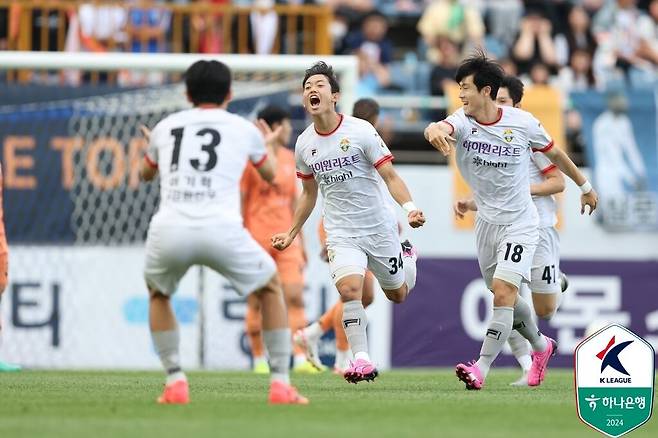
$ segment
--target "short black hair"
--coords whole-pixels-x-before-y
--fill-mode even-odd
[[[231,85],[231,71],[224,63],[214,60],[199,60],[191,65],[187,70],[185,74],[185,82],[187,93],[193,105],[197,106],[204,103],[221,104],[225,101],[229,93]]]
[[[505,88],[507,89],[512,100],[514,105],[516,105],[521,102],[524,94],[524,85],[522,81],[518,78],[510,75],[506,75],[503,79],[501,84],[501,88]]]
[[[302,85],[303,88],[307,81],[311,76],[318,75],[324,75],[327,79],[331,87],[331,92],[336,93],[340,92],[340,88],[337,77],[334,72],[332,67],[327,64],[323,61],[319,61],[306,70]]]
[[[262,119],[271,127],[276,123],[281,123],[283,120],[291,118],[290,114],[287,110],[280,106],[274,105],[268,105],[260,111],[257,116],[258,119]]]
[[[492,100],[496,99],[498,90],[505,75],[501,66],[495,62],[488,59],[483,51],[477,50],[472,56],[464,60],[458,69],[455,78],[456,82],[459,83],[468,76],[473,75],[473,81],[478,91],[482,90],[486,86],[492,87],[490,96]]]
[[[380,108],[378,103],[374,99],[368,98],[362,98],[355,102],[352,113],[354,117],[368,121],[373,124],[374,119],[379,116]]]

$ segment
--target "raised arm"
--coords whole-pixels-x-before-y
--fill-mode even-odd
[[[318,191],[318,185],[313,177],[302,179],[302,193],[298,200],[296,208],[293,217],[293,222],[291,227],[287,232],[275,234],[271,239],[272,245],[275,249],[282,250],[286,249],[300,232],[304,224],[310,215],[316,203]]]
[[[407,212],[409,225],[413,228],[417,228],[421,226],[426,222],[422,211],[417,208],[413,202],[411,195],[405,183],[399,176],[390,161],[379,166],[377,170],[384,181],[393,199]]]
[[[591,215],[597,206],[598,200],[598,195],[590,183],[564,151],[557,147],[549,147],[548,149],[542,152],[565,174],[578,185],[582,192],[581,199],[581,214],[585,214],[586,206],[589,206],[589,214]]]
[[[425,139],[435,148],[445,156],[448,156],[452,150],[452,145],[457,141],[452,136],[454,129],[450,124],[444,121],[430,123],[425,129],[424,132]]]

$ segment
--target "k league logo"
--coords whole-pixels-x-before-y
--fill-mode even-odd
[[[575,372],[577,408],[580,419],[589,426],[608,436],[617,437],[639,427],[648,421],[652,413],[655,373],[655,353],[651,345],[630,330],[618,324],[610,324],[581,342],[575,350]]]

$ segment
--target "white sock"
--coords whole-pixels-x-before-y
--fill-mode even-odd
[[[167,384],[177,380],[187,380],[180,366],[179,351],[179,331],[177,325],[175,329],[167,331],[157,331],[151,332],[152,338],[156,351],[167,374]]]
[[[303,329],[305,333],[305,334],[308,338],[319,339],[324,333],[319,323],[318,322],[314,322],[307,327]]]
[[[403,255],[403,267],[405,274],[405,282],[408,287],[408,293],[414,288],[416,283],[417,271],[416,264],[417,258],[415,254],[414,255],[408,256]]]
[[[269,355],[270,372],[271,380],[279,380],[289,385],[289,362],[292,348],[291,343],[291,336],[289,327],[284,329],[263,330],[263,340]]]
[[[485,379],[492,364],[500,352],[507,341],[512,330],[512,326],[514,309],[511,307],[493,307],[493,315],[487,329],[480,353],[480,357],[476,363],[482,374]]]
[[[340,350],[336,350],[335,362],[334,366],[339,369],[343,369],[347,367],[348,362],[352,356],[351,355],[351,351],[349,350]]]
[[[254,356],[253,359],[254,366],[255,365],[263,363],[267,363],[267,357],[265,356]]]
[[[303,365],[307,360],[305,354],[295,354],[293,358],[293,366],[297,367],[298,366]]]
[[[510,345],[512,353],[520,365],[524,372],[528,372],[532,364],[532,360],[530,354],[531,348],[529,343],[518,331],[514,330],[510,333],[508,340],[508,344]]]
[[[369,354],[366,352],[358,352],[354,354],[355,360],[361,359],[365,360],[369,362],[371,361]]]

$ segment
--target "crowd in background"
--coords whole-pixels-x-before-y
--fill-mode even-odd
[[[508,73],[520,76],[526,85],[551,86],[568,96],[572,91],[653,88],[658,54],[658,0],[304,0],[277,0],[285,4],[322,4],[331,7],[334,19],[330,26],[334,54],[356,54],[359,59],[360,80],[356,92],[358,96],[393,94],[444,96],[446,83],[452,83],[459,62],[475,47],[483,47],[489,55],[498,59]],[[224,40],[228,34],[221,12],[190,15],[184,22],[182,47],[172,47],[172,13],[160,7],[164,3],[184,4],[201,3],[255,6],[249,17],[249,50],[254,53],[290,52],[274,44],[277,34],[284,31],[283,21],[271,8],[276,0],[126,0],[123,6],[83,2],[76,10],[68,11],[65,18],[66,51],[125,51],[138,52],[195,51],[201,53],[224,53],[234,46]],[[61,21],[53,9],[48,16],[33,11],[31,50],[58,50],[57,37]],[[0,49],[10,48],[18,33],[18,15],[22,2],[15,2],[12,8],[0,8]],[[130,85],[144,85],[162,82],[162,74],[121,72],[118,83]],[[567,134],[579,131],[578,113],[570,112],[565,98]],[[42,28],[47,27],[48,47],[43,48]],[[190,42],[190,35],[195,35],[196,41]],[[42,0],[45,6],[51,0]]]

